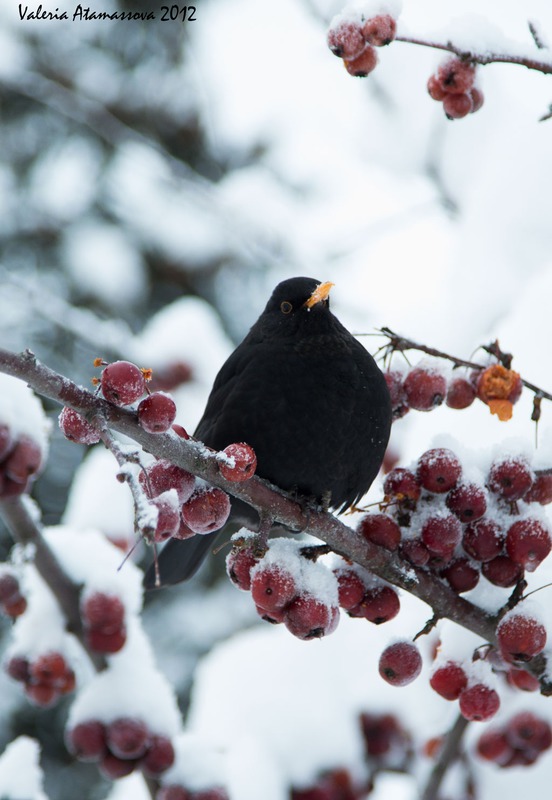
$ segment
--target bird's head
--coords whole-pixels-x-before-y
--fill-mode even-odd
[[[311,278],[301,277],[296,277],[284,281],[276,286],[259,321],[262,325],[264,333],[274,332],[279,335],[292,336],[300,332],[318,332],[334,319],[329,309],[329,293],[334,283],[328,282],[321,282]]]

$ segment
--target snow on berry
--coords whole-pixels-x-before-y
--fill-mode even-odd
[[[445,398],[447,389],[447,379],[443,373],[442,365],[428,359],[424,359],[415,367],[409,371],[404,380],[404,389],[409,407],[421,411],[430,411],[437,406],[442,404]]]
[[[222,451],[217,454],[217,459],[221,475],[229,481],[240,482],[246,481],[254,475],[256,469],[257,461],[255,453],[252,447],[245,443],[234,443],[229,445]]]
[[[547,633],[546,628],[542,621],[541,610],[537,602],[529,600],[519,604],[502,618],[497,628],[497,638],[501,654],[507,662],[522,662],[527,661],[542,651],[546,645],[547,639]]]
[[[63,408],[58,417],[58,422],[60,429],[66,438],[77,443],[89,445],[94,444],[100,441],[100,436],[97,430],[82,416],[71,408],[67,406]]]
[[[161,778],[162,787],[179,786],[191,793],[201,793],[219,787],[223,789],[228,786],[234,772],[228,752],[215,745],[212,740],[192,732],[179,734],[174,740],[175,756],[174,764]],[[221,800],[228,796],[220,794]]]
[[[184,522],[195,534],[206,534],[222,528],[229,516],[231,508],[229,496],[221,489],[214,487],[203,486],[195,489],[191,497],[183,504],[181,513]]]
[[[47,796],[43,790],[43,774],[39,763],[40,749],[38,742],[26,736],[19,736],[11,742],[0,756],[0,796],[8,798],[29,798],[29,800],[47,800]]]

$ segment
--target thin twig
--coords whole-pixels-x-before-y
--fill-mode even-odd
[[[462,739],[468,725],[469,721],[460,714],[445,739],[437,761],[434,766],[421,796],[421,800],[437,800],[442,783],[448,769],[459,757],[459,750]]]

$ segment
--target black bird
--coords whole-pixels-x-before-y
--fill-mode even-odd
[[[257,458],[257,475],[284,489],[342,511],[356,503],[368,490],[379,470],[389,438],[392,417],[388,389],[382,373],[371,356],[330,311],[328,295],[332,285],[303,277],[296,277],[282,282],[276,287],[265,309],[242,342],[223,365],[216,378],[203,415],[193,436],[217,451],[234,442],[246,442],[254,448]],[[162,585],[175,584],[192,576],[211,548],[216,533],[184,540],[171,539],[159,555],[159,570]],[[230,520],[251,527],[258,523],[258,514],[243,502],[233,500]],[[145,576],[145,587],[154,588],[155,573],[152,565]]]

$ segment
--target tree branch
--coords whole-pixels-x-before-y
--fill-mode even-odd
[[[445,739],[437,760],[433,769],[430,774],[429,778],[420,800],[438,800],[441,785],[448,769],[458,759],[460,744],[469,722],[462,715],[458,715],[457,719]]]

